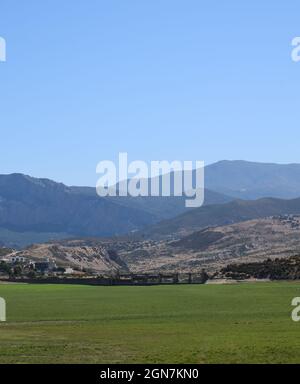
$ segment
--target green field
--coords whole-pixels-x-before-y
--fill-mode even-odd
[[[0,285],[0,297],[6,298],[8,322],[0,324],[0,363],[257,363],[300,363],[300,323],[296,323],[291,320],[291,300],[296,296],[300,296],[300,284],[284,282],[230,285],[204,285],[137,287],[110,287],[31,285]]]

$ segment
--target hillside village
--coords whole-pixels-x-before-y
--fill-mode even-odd
[[[62,268],[57,266],[55,259],[47,259],[39,261],[34,261],[24,256],[20,256],[16,253],[12,253],[5,256],[0,257],[0,279],[10,278],[15,277],[23,277],[34,278],[40,276],[63,276],[77,274],[82,274],[78,271],[74,271],[71,267]]]

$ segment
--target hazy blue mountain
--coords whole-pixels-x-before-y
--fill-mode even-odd
[[[79,236],[111,236],[117,234],[126,233],[140,228],[156,221],[154,216],[141,210],[121,206],[105,199],[73,192],[71,188],[47,179],[38,179],[18,174],[0,176],[0,229],[9,231],[12,242],[15,232],[47,233],[55,238],[60,237],[56,234]]]
[[[83,187],[71,187],[46,179],[39,179],[19,174],[0,175],[0,245],[8,245],[14,247],[21,247],[36,242],[44,242],[51,239],[91,236],[99,237],[119,235],[142,229],[144,227],[155,223],[163,219],[173,217],[185,211],[184,199],[180,198],[101,198],[96,195],[95,188]],[[207,203],[225,202],[231,199],[218,193],[207,191],[206,197]]]
[[[209,199],[210,191],[214,191],[215,194],[219,192],[219,201],[215,201],[216,196],[212,199],[212,203],[221,203],[229,201],[228,197],[248,200],[266,197],[272,197],[286,199],[291,199],[300,197],[300,164],[282,164],[262,163],[242,161],[229,161],[225,160],[209,165],[205,167],[205,185],[207,198],[206,205]],[[174,177],[174,172],[170,172],[171,184],[171,193],[173,192],[172,188]],[[195,172],[193,172],[193,182],[195,187]],[[149,179],[148,183],[149,189],[153,179]],[[159,183],[161,184],[161,175]]]
[[[107,197],[106,200],[125,207],[137,209],[144,211],[154,216],[157,221],[174,217],[191,209],[185,207],[186,197],[150,197],[129,197]],[[215,204],[222,204],[233,200],[234,198],[228,196],[220,193],[205,189],[204,195],[205,197],[204,205]],[[73,192],[83,194],[90,196],[95,196],[96,194],[95,188],[87,187],[71,187]]]
[[[290,199],[300,197],[300,164],[286,164],[288,165],[249,162],[245,161],[221,161],[205,167],[205,187],[212,190],[238,198],[247,199],[255,199],[265,197],[273,197],[286,199]]]
[[[241,161],[222,161],[205,167],[205,206],[193,210],[185,208],[185,198],[163,197],[155,198],[133,197],[99,198],[95,192],[95,188],[87,187],[71,187],[46,179],[38,179],[20,174],[0,175],[0,244],[9,245],[19,244],[24,245],[32,242],[78,236],[113,236],[140,230],[165,220],[155,228],[154,232],[160,231],[170,233],[190,228],[224,224],[252,218],[263,217],[268,214],[298,213],[297,200],[293,203],[270,199],[265,199],[253,203],[246,201],[231,202],[235,198],[249,200],[264,197],[273,197],[283,199],[290,199],[300,197],[300,164],[283,165],[256,163]]]

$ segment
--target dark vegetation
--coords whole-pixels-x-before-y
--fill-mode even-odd
[[[7,255],[11,253],[12,252],[14,251],[10,248],[7,248],[3,247],[2,249],[0,246],[0,257],[6,256]]]
[[[277,258],[273,260],[269,259],[262,262],[252,263],[236,264],[232,264],[222,269],[218,275],[222,277],[239,280],[247,279],[252,278],[260,279],[283,280],[300,280],[300,254],[286,259],[285,258],[279,259]]]
[[[186,249],[191,249],[199,251],[203,251],[207,249],[208,247],[224,237],[224,233],[208,230],[203,230],[199,232],[194,232],[194,233],[188,236],[187,236],[180,240],[172,242],[171,245],[175,247],[178,247]]]

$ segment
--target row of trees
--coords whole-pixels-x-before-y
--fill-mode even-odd
[[[220,271],[220,275],[223,277],[239,280],[251,278],[263,279],[280,280],[296,280],[300,279],[300,255],[299,255],[288,258],[277,259],[268,259],[262,262],[251,263],[237,264],[231,264],[224,268]]]

